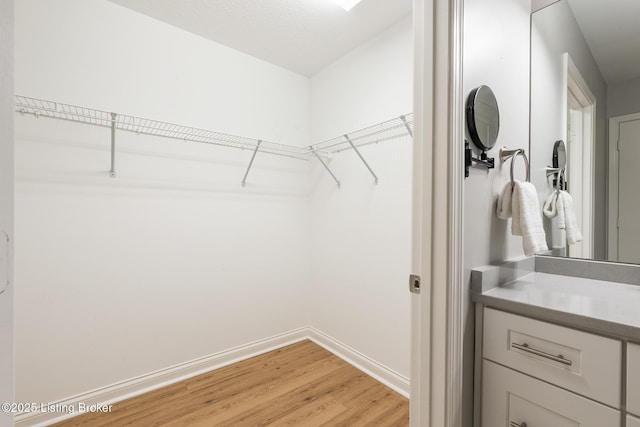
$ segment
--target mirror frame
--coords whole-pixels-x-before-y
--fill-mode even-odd
[[[467,99],[466,108],[466,119],[469,135],[474,144],[484,152],[489,150],[495,146],[499,132],[500,126],[500,115],[497,100],[493,92],[489,86],[481,85],[470,92],[470,93]],[[497,123],[497,129],[495,137],[492,142],[482,141],[478,132],[476,124],[476,102],[478,98],[478,95],[483,93],[490,95],[493,100],[497,114],[495,118]]]

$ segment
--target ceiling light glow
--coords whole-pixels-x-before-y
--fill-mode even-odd
[[[363,0],[331,0],[335,3],[341,7],[346,11],[350,10]]]

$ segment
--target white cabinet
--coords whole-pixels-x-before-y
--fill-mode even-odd
[[[627,349],[627,410],[636,416],[640,417],[640,345],[629,343]]]
[[[622,342],[565,327],[487,308],[484,311],[484,358],[494,361],[616,408],[620,408]]]
[[[517,427],[521,426],[586,427],[620,426],[620,412],[539,380],[535,379],[494,363],[485,359],[483,363],[483,400],[482,425],[486,427],[496,427],[501,426]]]
[[[482,313],[482,351],[481,360],[482,374],[479,398],[481,402],[479,421],[482,427],[539,427],[620,427],[625,416],[620,410],[622,401],[622,356],[623,345],[621,341],[485,307]],[[637,346],[637,392],[640,400],[640,346]],[[627,380],[629,388],[634,381]],[[629,427],[640,427],[629,423]]]

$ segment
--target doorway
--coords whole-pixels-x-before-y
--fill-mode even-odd
[[[565,54],[567,77],[567,146],[568,153],[567,160],[567,189],[573,197],[577,224],[583,235],[582,241],[568,247],[568,256],[579,258],[593,258],[593,157],[595,130],[595,112],[596,104],[595,97],[569,56]]]
[[[637,196],[637,184],[640,179],[640,171],[637,166],[640,159],[640,113],[610,118],[609,125],[610,133],[609,144],[610,148],[609,163],[609,248],[608,259],[614,261],[636,263],[640,263],[640,256],[638,252],[638,242],[640,238],[640,226],[636,220],[640,215],[640,202]]]

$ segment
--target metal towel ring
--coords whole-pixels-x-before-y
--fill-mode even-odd
[[[520,149],[519,151],[515,153],[511,161],[510,174],[510,178],[512,183],[514,183],[514,170],[515,160],[518,156],[522,156],[525,162],[526,168],[526,182],[530,182],[530,171],[529,162],[527,157],[523,149]]]
[[[503,162],[508,159],[511,159],[510,176],[511,183],[514,184],[514,173],[515,157],[522,156],[525,162],[526,168],[526,182],[530,182],[530,169],[529,162],[524,149],[508,149],[504,147],[500,149],[500,158]]]

